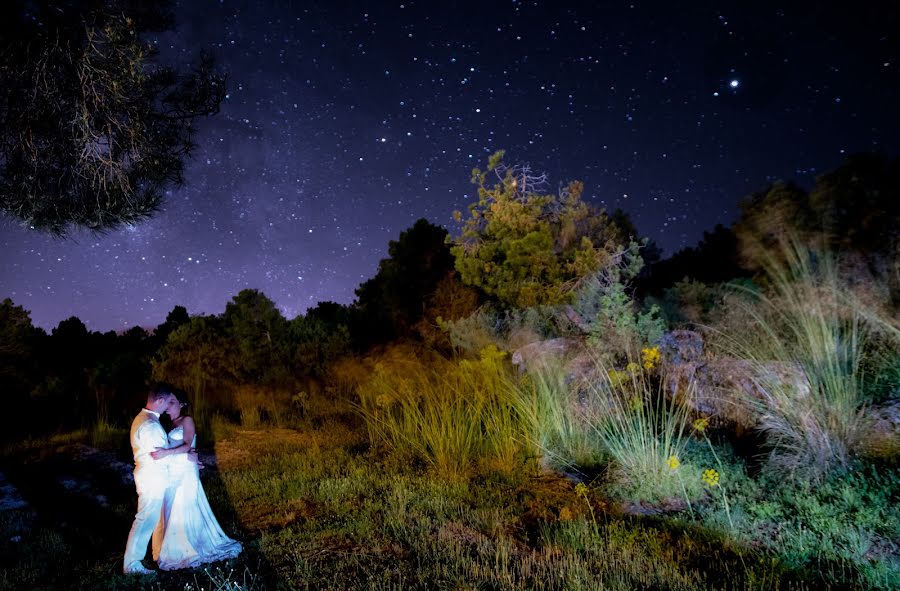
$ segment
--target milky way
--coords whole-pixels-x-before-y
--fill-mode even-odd
[[[195,314],[221,313],[232,296],[245,287],[262,289],[290,319],[319,301],[352,302],[355,287],[374,273],[391,240],[422,216],[455,232],[451,214],[476,199],[469,174],[497,149],[507,149],[507,159],[548,173],[554,186],[570,179],[583,179],[590,202],[630,212],[640,232],[659,243],[667,254],[696,242],[705,230],[734,219],[739,199],[779,178],[808,184],[815,175],[839,164],[845,154],[866,150],[898,155],[900,87],[899,18],[895,3],[856,3],[863,12],[832,11],[812,3],[741,3],[624,3],[600,9],[587,2],[202,2],[182,2],[177,11],[178,29],[155,39],[164,60],[187,64],[204,48],[210,49],[229,78],[228,96],[219,114],[202,122],[184,187],[171,190],[164,211],[144,224],[99,236],[77,231],[65,242],[29,230],[8,219],[1,223],[0,294],[29,309],[35,323],[48,329],[75,314],[95,331],[157,325],[176,304]]]

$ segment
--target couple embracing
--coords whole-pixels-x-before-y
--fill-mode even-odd
[[[164,384],[158,384],[149,391],[146,405],[133,421],[130,438],[135,460],[134,479],[138,495],[138,508],[127,542],[124,559],[124,573],[154,574],[141,563],[152,538],[152,555],[162,570],[192,568],[202,564],[236,557],[242,549],[241,544],[225,535],[213,514],[199,479],[199,463],[195,449],[196,431],[192,418],[186,415],[187,397],[183,392]],[[168,414],[174,426],[168,435],[159,420],[161,413]]]

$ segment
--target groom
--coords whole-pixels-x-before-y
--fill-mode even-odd
[[[159,420],[160,415],[165,411],[170,401],[175,398],[172,388],[164,384],[155,384],[148,393],[146,405],[132,422],[130,437],[135,462],[134,479],[138,497],[138,508],[128,537],[124,559],[124,573],[129,574],[156,574],[152,570],[145,568],[141,562],[146,553],[148,544],[162,517],[163,501],[170,483],[167,457],[155,461],[149,454],[157,449],[167,447],[167,435]],[[188,454],[192,461],[197,462],[196,454]]]
[[[135,461],[134,478],[138,496],[138,509],[128,537],[124,560],[124,573],[150,574],[154,572],[144,567],[141,562],[146,553],[148,543],[162,515],[163,500],[169,480],[168,465],[164,458],[156,462],[149,454],[160,447],[166,447],[167,435],[159,420],[160,414],[164,412],[173,395],[168,389],[158,384],[152,388],[148,394],[146,405],[133,421],[130,434],[130,439]]]

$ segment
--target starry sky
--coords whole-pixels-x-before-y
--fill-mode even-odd
[[[585,198],[598,205],[628,211],[641,233],[655,240],[667,254],[694,244],[717,223],[731,223],[741,198],[779,178],[809,185],[817,174],[838,166],[845,154],[867,150],[900,155],[900,9],[896,2],[621,2],[517,1],[443,2],[402,0],[389,2],[183,0],[177,7],[178,29],[153,38],[164,61],[187,65],[206,47],[229,77],[228,95],[218,115],[200,122],[197,149],[186,170],[186,186],[170,191],[164,210],[148,222],[99,236],[78,230],[65,241],[31,231],[12,220],[0,220],[0,294],[29,310],[34,323],[47,329],[75,314],[94,331],[156,326],[176,304],[195,314],[218,314],[241,288],[260,288],[290,319],[320,301],[352,302],[356,286],[374,274],[389,242],[422,216],[455,232],[451,214],[476,200],[469,173],[497,149],[507,149],[507,162],[522,162],[549,174],[553,186],[574,178],[585,181]]]

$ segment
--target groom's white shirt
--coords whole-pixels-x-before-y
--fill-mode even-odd
[[[168,457],[155,460],[149,454],[159,448],[169,447],[167,435],[159,420],[160,414],[144,408],[136,418],[132,425],[130,438],[135,462],[135,472],[142,472],[156,469],[162,472],[167,472]]]

